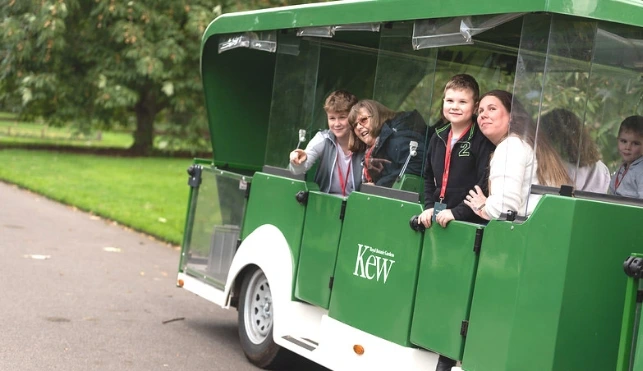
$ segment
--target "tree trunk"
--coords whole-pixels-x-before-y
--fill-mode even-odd
[[[150,154],[153,148],[154,132],[154,122],[157,111],[155,107],[155,99],[153,95],[147,92],[141,94],[139,101],[135,104],[136,122],[136,130],[134,133],[134,142],[130,149],[133,154],[140,155],[146,155]]]

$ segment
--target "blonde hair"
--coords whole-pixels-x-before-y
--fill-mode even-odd
[[[329,95],[325,101],[324,108],[325,112],[347,113],[350,111],[352,106],[358,101],[356,96],[347,91],[343,90],[338,90],[333,92]]]

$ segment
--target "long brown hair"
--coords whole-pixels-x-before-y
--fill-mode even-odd
[[[348,148],[351,152],[356,153],[366,152],[367,147],[366,143],[359,139],[355,133],[354,131],[354,127],[351,123],[351,129],[349,133]]]
[[[536,175],[540,184],[550,186],[558,187],[572,184],[566,169],[559,155],[553,148],[546,135],[536,135],[536,125],[521,103],[516,99],[514,99],[512,94],[503,90],[493,90],[483,95],[480,100],[487,96],[492,96],[498,99],[510,114],[510,118],[509,129],[507,135],[513,134],[519,137],[532,147],[535,151],[536,159],[538,163]]]
[[[552,144],[557,145],[559,153],[564,160],[573,164],[578,161],[579,166],[582,167],[594,164],[601,159],[601,155],[596,144],[591,137],[588,128],[584,127],[579,117],[571,111],[564,109],[555,109],[550,112],[542,116],[540,122],[541,134],[547,133]]]
[[[365,109],[371,117],[373,125],[369,135],[376,139],[379,135],[382,127],[386,121],[392,119],[397,113],[377,101],[368,99],[364,99],[357,102],[351,109],[348,116],[348,121],[354,131],[356,124],[357,117],[361,108]],[[354,135],[349,138],[349,149],[354,152],[359,152],[360,148],[365,148],[367,145]]]

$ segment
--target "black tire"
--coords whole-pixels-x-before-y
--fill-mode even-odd
[[[272,329],[273,323],[272,298],[269,284],[264,274],[259,268],[245,275],[241,286],[238,310],[238,329],[241,346],[248,360],[253,364],[263,369],[271,369],[285,365],[291,357],[292,353],[276,344],[273,339],[273,333]]]

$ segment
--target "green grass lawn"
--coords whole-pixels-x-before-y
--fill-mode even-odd
[[[23,143],[36,144],[59,145],[82,147],[105,147],[128,148],[133,144],[133,138],[131,133],[106,131],[96,132],[86,135],[76,133],[69,127],[64,127],[60,128],[52,127],[36,122],[25,122],[15,120],[12,115],[5,113],[0,113],[0,143]]]
[[[69,204],[152,235],[174,244],[181,244],[189,191],[186,169],[193,162],[189,159],[108,157],[101,156],[55,153],[43,151],[11,150],[0,150],[0,179],[16,184],[61,202]]]

